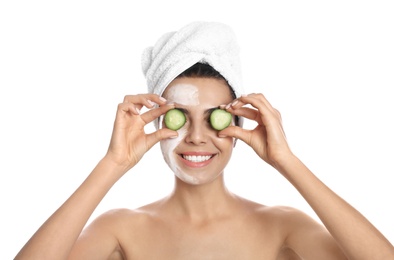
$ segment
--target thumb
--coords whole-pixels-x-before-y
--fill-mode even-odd
[[[149,149],[158,142],[162,140],[170,138],[174,138],[178,136],[178,133],[175,131],[171,130],[167,128],[162,128],[164,129],[160,129],[152,133],[147,135],[147,144],[149,148]]]
[[[233,137],[237,139],[239,139],[245,142],[246,142],[248,134],[248,130],[246,130],[238,126],[230,126],[226,128],[218,133],[218,136],[223,138],[224,137]]]

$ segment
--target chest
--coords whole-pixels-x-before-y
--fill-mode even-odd
[[[213,259],[217,260],[224,259],[275,259],[279,253],[283,241],[279,235],[272,232],[270,228],[258,227],[244,223],[217,223],[213,224],[192,226],[179,223],[178,225],[154,225],[154,228],[150,228],[138,234],[139,239],[135,240],[134,238],[124,242],[130,244],[125,247],[128,259],[169,259],[173,260],[182,259],[186,259],[190,260],[197,259]]]

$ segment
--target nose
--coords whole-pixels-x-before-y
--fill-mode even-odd
[[[196,145],[201,145],[206,143],[208,138],[208,136],[207,135],[209,130],[207,128],[202,122],[197,122],[199,123],[192,123],[187,130],[188,131],[186,135],[185,141],[188,143],[192,143]]]

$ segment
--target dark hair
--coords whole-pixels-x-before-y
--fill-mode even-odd
[[[221,79],[226,82],[229,88],[232,98],[235,99],[236,97],[235,93],[231,86],[229,84],[227,80],[216,70],[211,66],[208,64],[199,62],[187,69],[176,77],[176,78],[187,77],[191,77],[212,78]]]
[[[225,78],[216,70],[211,66],[208,64],[199,62],[187,69],[175,78],[190,77],[211,78],[220,79],[225,81],[230,91],[230,92],[232,99],[236,99],[236,97],[235,93],[233,89]],[[239,126],[239,117],[235,115],[235,124]]]

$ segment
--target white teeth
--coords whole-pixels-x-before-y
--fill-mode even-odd
[[[183,155],[183,158],[189,161],[196,162],[202,162],[210,159],[213,156],[201,156],[187,155]]]

